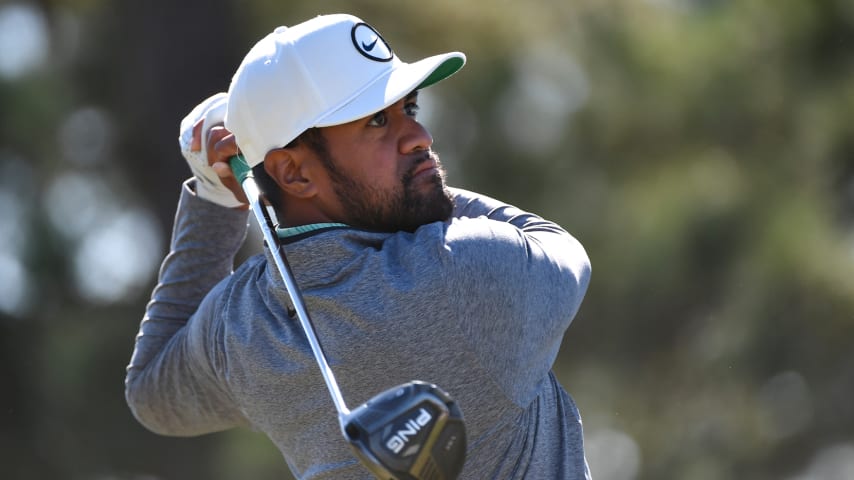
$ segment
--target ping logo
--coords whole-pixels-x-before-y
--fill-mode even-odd
[[[366,23],[358,23],[352,27],[351,35],[353,43],[357,50],[364,56],[374,61],[385,62],[391,61],[394,55],[389,45],[375,29]]]
[[[396,454],[400,453],[407,443],[425,427],[432,419],[431,414],[422,407],[415,417],[409,419],[405,422],[403,427],[399,428],[394,434],[385,441],[386,447],[391,451]]]

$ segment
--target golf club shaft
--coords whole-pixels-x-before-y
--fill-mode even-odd
[[[318,338],[269,213],[250,169],[244,158],[240,155],[230,158],[229,163],[247,198],[286,287],[290,299],[337,410],[341,431],[362,464],[379,479],[418,479],[449,480],[456,478],[464,464],[466,447],[465,430],[460,409],[447,394],[434,385],[415,381],[389,389],[358,407],[352,412],[347,408]]]
[[[333,372],[326,359],[325,354],[318,338],[289,264],[285,256],[280,242],[265,206],[262,201],[262,195],[257,185],[250,169],[242,156],[238,155],[230,159],[229,163],[249,201],[252,210],[259,224],[265,240],[283,280],[290,299],[322,374],[338,413],[339,421],[343,429],[344,421],[350,412],[344,401]]]

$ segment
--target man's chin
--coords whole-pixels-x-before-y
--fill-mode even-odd
[[[420,225],[441,221],[446,221],[451,217],[453,210],[453,201],[450,194],[441,178],[437,176],[436,180],[429,192],[419,198],[416,204],[417,217],[421,220]]]

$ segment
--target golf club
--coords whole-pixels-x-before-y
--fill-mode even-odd
[[[346,405],[318,338],[278,237],[273,222],[249,166],[240,154],[230,158],[229,163],[246,195],[282,278],[295,311],[307,338],[337,411],[342,432],[359,459],[376,477],[385,480],[444,480],[457,478],[465,462],[466,436],[462,412],[450,395],[434,384],[418,381],[412,381],[392,388],[375,396],[351,412]]]

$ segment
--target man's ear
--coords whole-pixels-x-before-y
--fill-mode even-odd
[[[265,170],[286,194],[299,198],[309,198],[316,194],[316,187],[312,181],[308,170],[304,152],[300,149],[294,148],[282,148],[268,151],[264,160]]]

